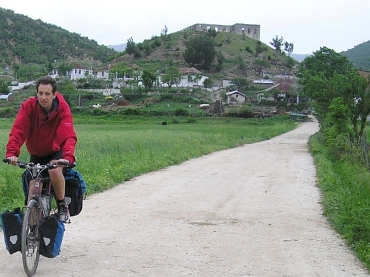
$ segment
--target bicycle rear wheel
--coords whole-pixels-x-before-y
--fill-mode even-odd
[[[33,276],[36,272],[39,261],[40,254],[39,251],[40,244],[39,221],[40,209],[38,205],[37,200],[33,199],[27,205],[23,220],[22,233],[22,246],[21,248],[23,265],[25,273],[29,276]]]

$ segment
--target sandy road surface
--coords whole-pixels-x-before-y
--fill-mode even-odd
[[[267,141],[218,152],[188,161],[180,165],[138,177],[109,191],[89,197],[81,215],[77,216],[67,227],[61,255],[54,259],[42,258],[36,276],[92,276],[154,276],[213,276],[256,276],[261,277],[292,276],[368,276],[361,265],[329,226],[322,214],[319,191],[315,184],[315,168],[307,147],[308,137],[317,131],[317,122],[304,123],[298,129]],[[1,240],[0,247],[0,276],[23,276],[21,254],[8,255]]]

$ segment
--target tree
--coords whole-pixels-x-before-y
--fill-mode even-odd
[[[287,51],[289,58],[294,49],[294,44],[292,43],[285,42],[284,45],[284,51],[286,51],[286,53]]]
[[[248,68],[248,66],[246,62],[242,59],[243,58],[239,56],[236,58],[236,62],[238,69],[242,70],[244,73],[246,78],[248,76],[247,72]]]
[[[145,53],[147,56],[152,52],[152,48],[149,42],[147,41],[146,40],[143,44],[143,48],[145,52]]]
[[[307,57],[301,64],[298,71],[299,82],[303,87],[303,95],[312,99],[315,101],[315,107],[319,120],[325,118],[329,106],[332,99],[336,96],[338,92],[331,89],[329,83],[335,74],[339,74],[338,78],[343,77],[354,69],[347,58],[326,47],[322,47],[311,56]]]
[[[215,38],[217,36],[217,32],[215,28],[212,28],[208,29],[207,33],[212,37]]]
[[[205,88],[212,88],[213,84],[213,80],[210,78],[208,78],[204,80],[203,84]]]
[[[262,75],[263,70],[267,68],[270,68],[271,66],[270,62],[269,62],[265,60],[256,59],[258,60],[254,60],[253,65],[254,68],[256,73],[259,75]]]
[[[287,57],[286,64],[287,67],[292,68],[294,67],[292,66],[294,66],[296,62],[293,58],[289,57]]]
[[[173,66],[170,66],[166,71],[164,75],[162,77],[162,83],[166,83],[170,89],[175,83],[176,85],[179,81],[179,77],[180,79],[181,74],[178,68]]]
[[[350,113],[350,122],[352,123],[354,134],[360,139],[365,129],[367,116],[370,114],[370,99],[369,82],[354,69],[352,63],[345,57],[326,47],[322,47],[319,51],[314,52],[313,56],[308,57],[302,62],[298,72],[299,82],[303,87],[302,94],[314,100],[315,111],[321,124],[325,126],[331,126],[331,122],[325,122],[330,111],[329,106],[337,107],[340,100],[333,99],[341,98],[346,108]]]
[[[22,65],[17,71],[18,76],[18,80],[23,81],[35,80],[42,76],[47,74],[47,70],[46,70],[45,66],[41,65],[37,65],[27,64],[26,65]]]
[[[161,35],[166,36],[168,32],[168,28],[165,24],[164,29],[162,29],[161,34]]]
[[[3,81],[3,82],[0,83],[0,94],[8,94],[9,90],[8,85],[9,85],[8,83]]]
[[[69,74],[73,67],[72,65],[65,63],[63,63],[59,65],[58,70],[58,74],[62,76],[67,76]]]
[[[234,78],[231,80],[232,82],[235,86],[236,90],[241,91],[239,92],[244,92],[248,89],[249,85],[249,83],[248,79],[244,78],[237,77],[239,78]]]
[[[328,108],[328,113],[326,119],[326,123],[330,123],[330,126],[323,126],[323,132],[325,135],[326,140],[326,144],[333,153],[338,154],[338,149],[341,153],[341,150],[346,148],[347,142],[347,138],[349,130],[350,118],[351,117],[350,112],[347,106],[341,97],[335,97],[331,102]]]
[[[209,69],[216,56],[215,43],[213,38],[207,35],[200,35],[189,39],[186,43],[186,49],[183,56],[186,63],[190,64],[201,69]]]
[[[226,59],[222,52],[220,51],[218,51],[217,54],[217,64],[216,69],[218,72],[222,70],[223,66],[224,62],[225,64]]]
[[[132,37],[130,37],[127,41],[126,47],[125,49],[127,53],[131,56],[133,54],[135,55],[138,51],[138,49]]]
[[[257,41],[255,50],[256,52],[256,57],[260,57],[258,56],[265,51],[267,51],[267,47],[264,45],[263,45],[261,41]]]
[[[283,44],[283,37],[278,38],[278,35],[276,35],[275,38],[272,39],[272,43],[271,41],[270,43],[274,48],[276,51],[276,52],[281,53],[281,48]]]
[[[144,70],[141,77],[142,77],[142,81],[145,88],[149,91],[150,91],[153,86],[153,85],[156,81],[157,78],[155,74],[147,70]]]

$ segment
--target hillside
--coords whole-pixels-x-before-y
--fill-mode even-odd
[[[55,61],[63,61],[84,60],[93,63],[106,63],[110,58],[116,54],[116,51],[105,46],[101,46],[95,41],[76,33],[71,33],[55,25],[45,23],[40,20],[35,20],[23,15],[14,13],[14,11],[0,8],[0,65],[2,68],[9,67],[14,64],[48,64]]]
[[[40,20],[35,20],[10,10],[0,8],[0,67],[9,68],[11,74],[18,70],[26,65],[37,65],[43,69],[28,68],[26,72],[50,70],[64,63],[75,62],[94,68],[104,65],[113,66],[118,63],[137,64],[143,68],[153,71],[163,70],[170,63],[178,67],[192,67],[185,63],[183,55],[186,49],[186,42],[196,35],[204,35],[204,32],[182,31],[151,38],[136,44],[139,51],[134,55],[129,55],[125,49],[126,43],[110,47],[100,45],[95,41],[76,33],[71,33],[57,26],[45,23]],[[221,68],[215,69],[217,57],[212,67],[206,74],[221,74],[223,78],[244,77],[256,76],[261,79],[262,70],[274,73],[290,72],[296,62],[285,55],[277,52],[273,48],[258,41],[245,36],[231,33],[218,32],[215,38],[216,45],[215,49],[218,54],[222,53],[225,60]],[[30,75],[28,79],[35,77]],[[258,46],[261,51],[257,52]]]
[[[261,71],[267,72],[274,74],[288,73],[292,71],[297,62],[283,53],[279,53],[274,49],[257,40],[238,34],[222,32],[217,32],[215,38],[215,49],[218,54],[221,53],[225,59],[221,70],[216,70],[217,56],[211,69],[207,70],[202,70],[203,73],[224,78],[244,77],[251,78],[262,78]],[[191,65],[186,63],[184,59],[184,53],[186,49],[186,44],[192,37],[205,35],[205,32],[195,31],[190,32],[185,30],[169,34],[165,36],[155,37],[136,44],[138,51],[135,55],[129,54],[125,51],[121,53],[117,54],[116,58],[109,62],[112,64],[122,63],[131,64],[136,64],[142,68],[154,71],[162,70],[167,66],[171,64],[180,67],[191,67]],[[257,54],[257,48],[262,49]]]
[[[341,54],[345,56],[353,63],[356,68],[367,71],[370,71],[370,41],[368,41],[354,47],[354,48],[348,50],[340,53]]]

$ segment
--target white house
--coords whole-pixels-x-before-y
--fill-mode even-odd
[[[232,105],[237,105],[244,104],[246,99],[246,95],[238,91],[231,91],[226,93],[227,99],[227,104]]]
[[[208,77],[202,74],[202,72],[193,67],[189,68],[179,68],[180,73],[180,77],[178,78],[178,82],[177,82],[171,86],[174,87],[191,88],[196,87],[203,87],[204,85],[204,81],[209,78]],[[158,75],[158,81],[159,85],[163,87],[167,87],[168,85],[167,83],[163,83],[162,80],[162,75]]]
[[[204,81],[209,78],[208,77],[203,75],[202,72],[193,67],[189,68],[179,68],[181,75],[178,85],[177,83],[178,88],[179,87],[186,87],[203,86]]]
[[[108,79],[109,77],[109,71],[111,67],[111,64],[108,65],[97,69],[95,76],[96,78],[101,79]]]
[[[58,75],[58,70],[59,69],[55,68],[50,72],[47,74],[54,78],[56,78]]]
[[[75,80],[81,78],[85,78],[90,75],[93,75],[93,71],[91,67],[90,68],[77,63],[71,63],[72,69],[68,72],[67,76],[69,76],[71,80]],[[59,76],[58,68],[55,68],[50,72],[47,74],[54,78]]]
[[[73,67],[71,71],[70,72],[70,79],[73,80],[81,78],[85,78],[89,75],[93,74],[93,72],[92,68],[87,67],[80,64],[74,63],[72,65]]]

